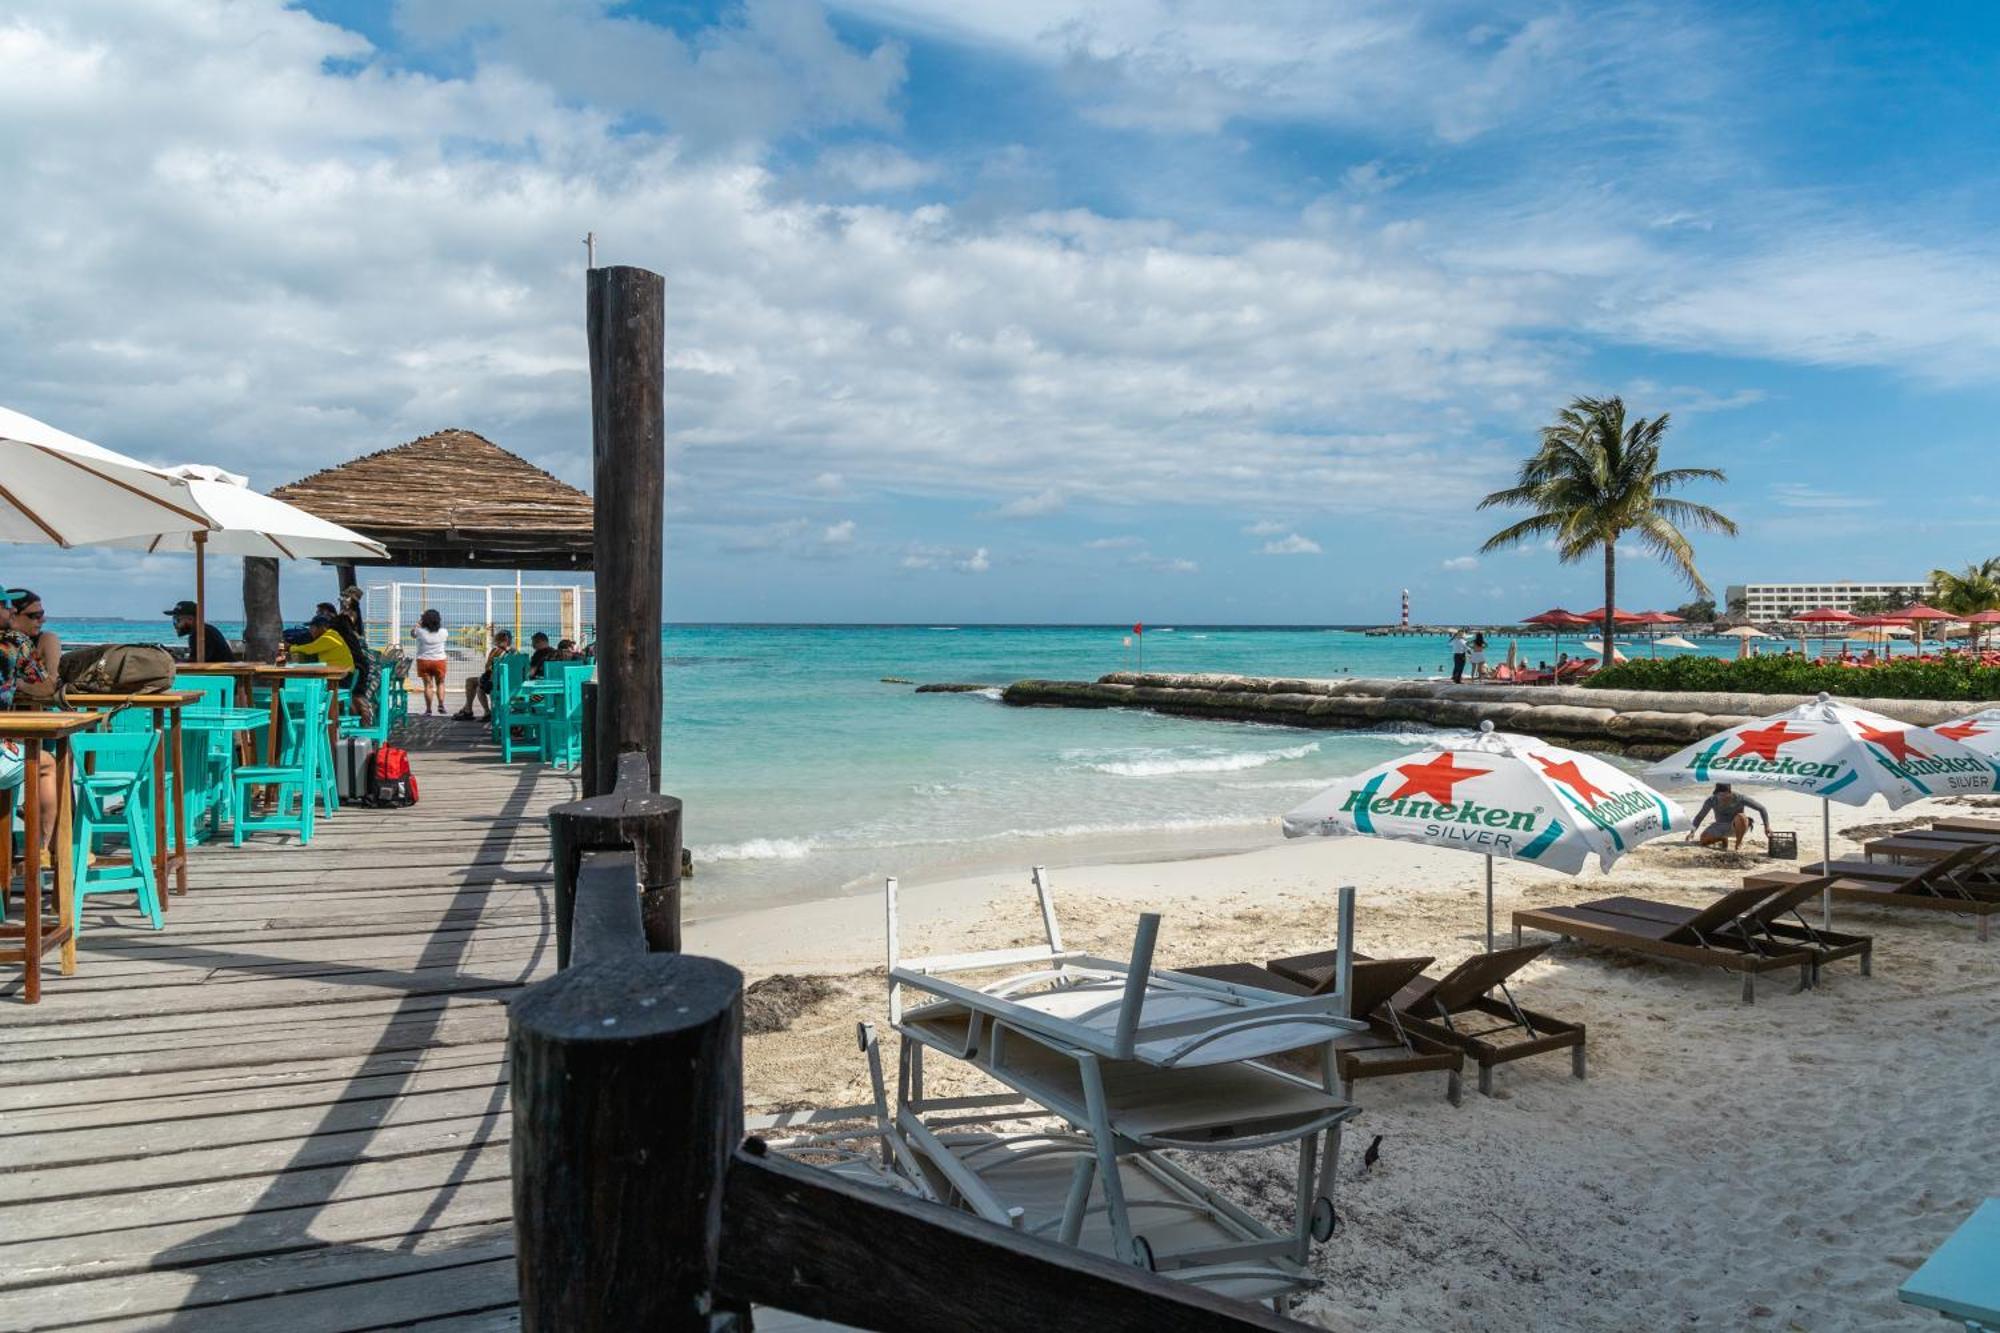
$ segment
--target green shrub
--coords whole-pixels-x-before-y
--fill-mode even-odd
[[[1806,658],[1769,655],[1739,659],[1689,655],[1668,659],[1635,660],[1596,673],[1584,683],[1589,688],[1648,690],[1670,692],[1728,692],[1851,696],[1919,699],[1986,700],[2000,698],[2000,667],[1987,667],[1959,656],[1938,660],[1895,660],[1867,669],[1817,664]]]

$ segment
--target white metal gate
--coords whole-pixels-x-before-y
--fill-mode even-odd
[[[439,610],[455,655],[480,655],[486,650],[493,629],[511,629],[520,645],[537,631],[548,633],[553,640],[571,639],[580,647],[595,640],[594,586],[586,585],[509,584],[491,585],[449,584],[425,581],[378,584],[367,587],[364,613],[372,646],[383,649],[394,643],[409,649],[408,635],[426,609]]]

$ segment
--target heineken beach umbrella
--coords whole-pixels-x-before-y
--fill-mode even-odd
[[[1893,809],[1928,796],[1991,792],[2000,778],[1995,762],[1945,732],[1914,727],[1874,712],[1837,702],[1824,692],[1811,702],[1740,725],[1688,747],[1646,769],[1646,777],[1666,781],[1783,787],[1821,797],[1823,805],[1823,862],[1830,863],[1830,802],[1860,807],[1878,795]],[[1831,890],[1823,896],[1823,921],[1830,926]]]
[[[2000,760],[2000,707],[1984,709],[1969,715],[1929,729],[1932,734],[1962,745],[1977,754],[1990,760]]]
[[[1384,763],[1336,783],[1283,817],[1285,836],[1371,836],[1481,853],[1486,857],[1487,949],[1493,948],[1492,861],[1496,857],[1519,860],[1575,875],[1594,859],[1603,870],[1640,843],[1685,825],[1685,814],[1651,788],[1598,758],[1516,734],[1496,732],[1487,721],[1471,745],[1431,749]]]

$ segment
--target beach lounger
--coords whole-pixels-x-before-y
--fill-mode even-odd
[[[1803,991],[1812,981],[1813,955],[1803,947],[1777,948],[1761,942],[1739,919],[1772,896],[1773,888],[1744,888],[1722,894],[1716,901],[1681,922],[1658,921],[1581,906],[1518,910],[1513,913],[1514,939],[1519,946],[1524,927],[1655,958],[1713,967],[1742,974],[1742,1002],[1754,1003],[1755,978],[1763,973],[1797,966]]]
[[[1989,940],[1991,918],[2000,912],[2000,885],[1987,872],[2000,856],[2000,847],[1966,846],[1939,860],[1910,865],[1860,860],[1846,860],[1808,866],[1802,870],[1765,872],[1744,878],[1746,887],[1782,887],[1799,883],[1803,879],[1833,876],[1824,887],[1837,899],[1976,917],[1978,939]]]
[[[863,1105],[805,1110],[746,1117],[744,1131],[761,1142],[764,1151],[829,1171],[854,1183],[901,1192],[937,1201],[917,1160],[903,1141],[890,1114],[879,1049],[872,1024],[857,1024],[857,1038],[868,1065],[873,1102]]]
[[[1871,839],[1863,844],[1863,858],[1870,861],[1881,859],[1902,863],[1940,860],[1966,847],[2000,846],[2000,835],[1940,833],[1929,830],[1909,830],[1902,833]]]
[[[1021,1232],[1118,1260],[1134,1259],[1120,1248],[1099,1176],[1100,1160],[1091,1141],[1080,1134],[1023,1127],[1014,1122],[1037,1114],[1031,1103],[1017,1102],[986,1115],[938,1116],[929,1124],[906,1108],[898,1116],[897,1129],[918,1160],[926,1189],[940,1201]],[[1240,1300],[1268,1300],[1283,1314],[1295,1296],[1321,1284],[1299,1257],[1312,1240],[1329,1237],[1335,1221],[1331,1211],[1306,1219],[1301,1234],[1279,1233],[1164,1156],[1143,1152],[1118,1159],[1118,1189],[1135,1230],[1136,1261],[1152,1271]]]
[[[1738,918],[1738,926],[1776,949],[1804,947],[1814,954],[1813,983],[1827,964],[1849,957],[1858,958],[1861,975],[1872,975],[1872,937],[1834,932],[1813,927],[1800,912],[1801,905],[1818,896],[1828,885],[1829,877],[1804,875],[1779,886],[1760,883],[1754,887],[1775,889],[1768,898]],[[1669,923],[1683,923],[1694,918],[1701,909],[1619,895],[1581,905],[1590,909]]]
[[[1350,983],[1352,1016],[1367,1020],[1368,1031],[1343,1035],[1334,1041],[1336,1071],[1342,1095],[1351,1096],[1354,1084],[1360,1080],[1441,1071],[1447,1075],[1446,1097],[1454,1106],[1460,1103],[1463,1056],[1456,1046],[1408,1031],[1388,1001],[1414,980],[1433,960],[1429,957],[1378,960],[1354,957]],[[1324,961],[1310,981],[1283,973],[1276,962],[1268,967],[1239,963],[1180,969],[1187,973],[1284,994],[1309,995],[1323,992],[1337,983],[1337,950],[1309,956]]]
[[[1934,831],[1945,832],[1964,832],[2000,834],[2000,819],[1975,817],[1947,817],[1934,820],[1931,827]]]
[[[1413,1038],[1448,1047],[1473,1058],[1479,1068],[1479,1090],[1492,1096],[1493,1069],[1501,1064],[1551,1051],[1570,1049],[1573,1077],[1586,1077],[1585,1026],[1524,1009],[1516,1002],[1506,981],[1550,946],[1535,943],[1472,956],[1442,977],[1421,976],[1399,989],[1390,1001],[1389,1012]],[[1305,984],[1320,977],[1331,964],[1332,954],[1320,953],[1272,961],[1270,967],[1278,974]],[[1499,1019],[1499,1026],[1473,1026]]]
[[[1298,1145],[1293,1235],[1280,1247],[1301,1265],[1322,1216],[1330,1218],[1342,1125],[1357,1109],[1339,1092],[1332,1042],[1367,1026],[1348,1015],[1348,989],[1303,996],[1152,968],[1160,917],[1142,913],[1129,960],[1097,959],[1064,947],[1046,871],[1036,866],[1033,875],[1046,942],[1021,948],[917,958],[901,957],[896,881],[886,882],[890,1011],[903,1042],[899,1089],[900,1119],[989,1111],[993,1096],[930,1097],[925,1088],[926,1051],[964,1062],[1088,1136],[1115,1254],[1132,1262],[1149,1261],[1122,1189],[1120,1159],[1151,1150],[1234,1151]],[[1259,1058],[1304,1049],[1320,1052],[1318,1080],[1299,1077]],[[1352,938],[1353,889],[1338,891],[1338,939]],[[973,974],[1004,974],[983,983]],[[905,1009],[905,991],[919,1002]]]

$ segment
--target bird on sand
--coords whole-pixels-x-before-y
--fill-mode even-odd
[[[1365,1151],[1362,1159],[1362,1163],[1364,1172],[1372,1169],[1381,1156],[1380,1149],[1384,1136],[1378,1133]]]

